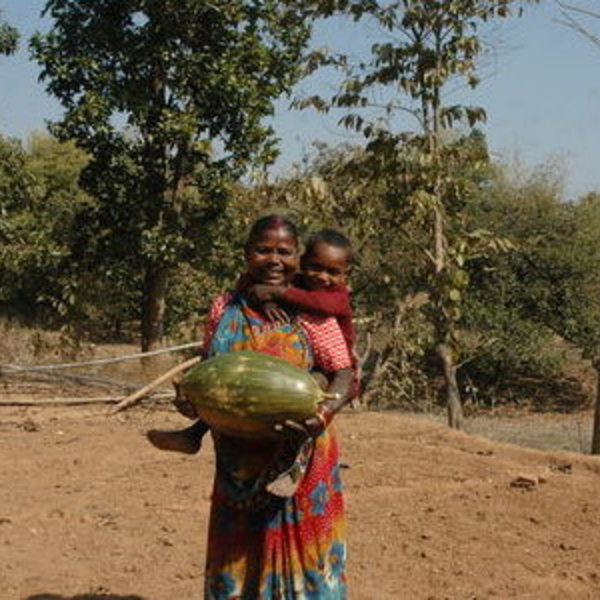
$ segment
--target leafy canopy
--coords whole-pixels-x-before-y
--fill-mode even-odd
[[[13,54],[18,49],[19,35],[18,30],[12,26],[2,18],[2,12],[0,9],[0,54],[7,55]]]
[[[202,255],[211,241],[210,230],[224,210],[231,180],[240,176],[251,165],[269,163],[277,155],[273,130],[262,121],[273,112],[273,99],[288,91],[300,74],[299,56],[308,38],[310,28],[293,2],[228,0],[49,0],[44,11],[54,24],[47,34],[37,34],[31,41],[33,56],[40,63],[48,91],[60,100],[65,109],[64,117],[51,128],[60,140],[74,139],[91,157],[80,179],[84,187],[97,201],[82,220],[76,255],[106,275],[118,264],[123,278],[138,280],[146,323],[154,332],[141,335],[153,343],[159,338],[169,269]]]

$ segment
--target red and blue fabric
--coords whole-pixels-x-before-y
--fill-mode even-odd
[[[265,490],[265,485],[272,477],[283,442],[240,440],[212,432],[218,459],[212,499],[205,578],[205,600],[345,600],[346,596],[346,527],[337,438],[334,427],[330,427],[317,438],[304,476],[294,494],[287,498],[275,497]],[[210,355],[233,351],[250,350],[276,355],[301,368],[312,368],[313,358],[309,338],[297,322],[278,324],[269,323],[240,297],[233,297],[221,312],[208,345]]]

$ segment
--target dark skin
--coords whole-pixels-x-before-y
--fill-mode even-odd
[[[306,287],[311,290],[325,289],[346,283],[349,270],[349,252],[346,248],[342,248],[323,242],[317,242],[301,259],[301,270]],[[251,297],[262,303],[281,300],[287,286],[256,283],[249,288],[248,292]]]
[[[271,287],[288,287],[299,267],[299,253],[297,240],[285,226],[268,228],[247,244],[245,251],[247,274],[254,286],[259,285]],[[275,430],[283,434],[315,437],[323,431],[331,417],[347,403],[350,397],[352,377],[352,369],[336,370],[330,382],[326,382],[326,393],[330,396],[320,404],[319,411],[322,416],[316,416],[301,422],[288,420],[275,426]],[[196,453],[200,447],[200,439],[206,426],[200,421],[187,430],[176,432],[151,431],[147,434],[150,441],[156,446],[162,449],[190,453]],[[174,382],[177,393],[175,404],[180,413],[189,418],[198,418],[194,408],[178,391],[178,382]]]
[[[346,283],[348,274],[350,267],[350,253],[348,249],[336,246],[323,241],[319,241],[312,246],[310,252],[305,253],[301,260],[301,268],[307,288],[312,290],[325,289],[338,286]]]
[[[327,394],[333,396],[320,403],[319,407],[325,409],[325,413],[331,417],[341,410],[348,401],[350,397],[350,391],[353,375],[351,368],[347,368],[336,371],[330,384],[323,376],[325,384],[329,384],[326,390]],[[275,426],[276,431],[283,431],[287,428],[297,434],[303,436],[317,437],[325,428],[327,424],[317,417],[313,417],[300,423],[289,420],[284,421],[284,423]]]
[[[297,241],[285,227],[265,230],[260,237],[249,244],[246,249],[246,261],[248,274],[255,285],[264,285],[276,288],[280,287],[285,289],[291,282],[299,267],[299,258]],[[332,415],[339,411],[349,399],[352,379],[352,371],[350,367],[335,372],[325,392],[333,396],[321,403],[322,409]],[[320,418],[314,417],[300,423],[288,420],[274,427],[282,432],[287,429],[297,434],[315,436],[323,431],[324,423]],[[334,253],[333,262],[338,262],[341,257]],[[327,245],[327,248],[340,249]],[[345,259],[347,264],[347,255]]]
[[[247,276],[253,284],[248,289],[258,286],[264,286],[284,289],[288,286],[298,269],[299,265],[299,256],[297,240],[289,234],[284,226],[276,229],[266,229],[259,238],[248,243],[245,250],[245,254],[247,270]],[[263,300],[251,294],[248,294],[251,301],[260,307],[269,319],[284,322],[289,320],[287,314],[276,305],[268,300]]]
[[[304,254],[301,260],[302,273],[307,288],[312,290],[323,289],[340,285],[346,283],[350,258],[348,249],[339,247],[322,241],[315,244],[310,251]],[[352,369],[348,368],[336,372],[330,384],[323,375],[320,382],[321,387],[334,396],[322,403],[326,411],[330,411],[332,415],[339,411],[347,402],[352,381]],[[265,303],[281,300],[288,285],[267,284],[257,282],[249,288],[248,294],[258,302]],[[288,421],[283,424],[299,433],[306,433],[307,428],[311,435],[318,435],[322,429],[322,423],[317,424],[311,419],[299,427],[298,424]],[[269,313],[275,315],[271,308]],[[281,425],[276,427],[282,429]]]

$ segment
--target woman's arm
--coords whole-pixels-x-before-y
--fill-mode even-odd
[[[330,381],[325,392],[327,396],[320,404],[317,415],[301,423],[286,421],[283,425],[289,429],[314,437],[322,432],[329,424],[334,416],[352,398],[352,386],[353,374],[351,361],[345,341],[336,319],[331,317],[325,319],[307,315],[302,315],[300,322],[309,339],[310,344],[313,350],[316,366],[321,370],[331,374]],[[283,426],[276,429],[282,430]]]
[[[334,372],[333,377],[325,393],[330,396],[320,403],[320,407],[329,412],[333,415],[341,410],[350,400],[352,396],[352,392],[353,372],[351,366]]]
[[[352,397],[352,385],[353,375],[351,367],[347,367],[334,372],[333,376],[325,392],[326,398],[319,405],[315,416],[300,422],[296,422],[291,420],[287,420],[281,425],[275,427],[276,430],[281,431],[286,428],[291,432],[305,436],[316,437],[324,431],[332,421],[335,414],[339,412]]]

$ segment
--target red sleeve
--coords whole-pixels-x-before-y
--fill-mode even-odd
[[[286,289],[282,296],[284,301],[297,307],[306,312],[327,316],[352,316],[348,288],[345,286],[339,286],[335,288],[326,290],[306,290],[295,287],[290,287]]]
[[[232,293],[226,293],[219,296],[214,300],[205,320],[203,334],[203,343],[200,353],[203,357],[207,356],[214,335],[220,320],[232,297]]]

